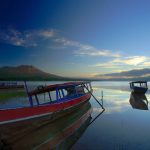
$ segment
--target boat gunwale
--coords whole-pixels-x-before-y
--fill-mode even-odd
[[[57,113],[59,113],[61,111],[69,110],[69,109],[77,107],[79,105],[80,105],[85,102],[89,100],[90,99],[90,95],[86,100],[81,101],[74,105],[61,109],[62,110],[53,111],[46,113],[33,115],[25,117],[12,119],[10,120],[0,121],[0,125],[2,125],[8,123],[12,123],[22,121],[28,120],[41,117],[44,116],[51,115]],[[87,95],[88,97],[89,93],[88,93],[85,95],[82,96],[86,96]],[[31,108],[31,109],[34,107],[28,107],[26,108]],[[43,107],[41,106],[35,106],[38,107]],[[13,109],[8,109],[11,110]],[[77,97],[76,99],[78,99]]]
[[[83,95],[78,96],[80,97],[75,97],[67,100],[66,98],[66,101],[61,101],[60,99],[52,102],[49,102],[37,105],[29,106],[31,105],[28,106],[16,107],[3,108],[1,109],[0,107],[0,111],[7,110],[15,109],[28,108],[33,108],[42,107],[50,105],[59,104],[67,102],[72,101],[76,99],[81,98],[86,95],[91,93],[88,92]]]

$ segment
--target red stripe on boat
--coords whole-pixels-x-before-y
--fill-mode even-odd
[[[49,104],[45,106],[37,106],[25,108],[8,109],[6,110],[0,110],[0,122],[7,121],[15,120],[17,119],[21,119],[29,117],[33,117],[37,115],[42,115],[43,113],[43,115],[47,113],[56,112],[61,110],[66,109],[72,106],[74,106],[81,102],[83,102],[89,99],[91,95],[92,94],[87,93],[87,94],[83,96],[69,101],[57,103],[55,104]]]

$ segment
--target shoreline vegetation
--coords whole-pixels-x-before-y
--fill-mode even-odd
[[[12,91],[8,90],[4,90],[3,92],[1,89],[0,94],[0,101],[6,100],[12,98],[25,97],[26,95],[27,94],[23,91],[14,91],[10,90]]]

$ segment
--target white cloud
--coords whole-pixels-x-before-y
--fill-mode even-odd
[[[108,68],[118,68],[123,65],[113,63],[111,62],[101,62],[103,63],[99,63],[92,65],[88,65],[91,67],[95,67]]]
[[[48,41],[46,46],[45,44],[44,46],[51,49],[64,49],[66,48],[73,49],[73,54],[77,56],[81,56],[100,57],[100,56],[107,57],[111,57],[115,58],[110,61],[106,62],[99,63],[92,65],[89,66],[91,67],[98,67],[110,69],[118,69],[122,70],[122,67],[126,68],[129,67],[134,67],[138,68],[145,67],[150,67],[150,57],[142,56],[134,56],[126,57],[122,56],[119,52],[115,52],[110,50],[104,49],[99,49],[89,44],[84,44],[77,41],[71,40],[60,36],[56,30],[52,29],[41,29],[31,30],[19,31],[13,28],[9,28],[8,30],[1,30],[0,33],[0,40],[6,43],[8,43],[12,45],[26,47],[36,47],[42,44],[43,41]]]
[[[85,44],[62,37],[59,35],[57,35],[57,31],[53,29],[41,29],[31,30],[19,31],[13,28],[10,28],[7,30],[0,31],[0,40],[6,43],[17,46],[28,47],[36,47],[40,45],[41,45],[44,40],[49,40],[46,46],[48,48],[54,48],[52,49],[58,48],[62,49],[67,48],[73,48],[73,53],[77,56],[89,56],[94,57],[98,56],[111,57],[115,57],[119,58],[120,56],[121,55],[117,52],[114,52],[110,50],[101,49],[103,50],[101,50],[91,45]]]
[[[137,56],[123,57],[122,55],[122,57],[114,59],[111,61],[98,63],[93,65],[89,65],[92,67],[96,67],[107,68],[120,68],[122,71],[121,67],[129,67],[127,66],[133,67],[138,66],[138,68],[142,67],[146,67],[150,66],[149,60],[150,62],[150,57],[142,56]]]
[[[82,45],[84,44],[80,45],[79,49],[75,51],[75,54],[78,55],[83,56],[83,55],[87,56],[85,55],[92,56],[98,56],[113,57],[120,57],[120,54],[118,53],[113,52],[109,50],[102,50],[104,49],[101,50],[97,49],[94,47],[90,45]]]
[[[48,30],[39,30],[37,33],[37,35],[41,36],[39,37],[49,38],[53,37],[55,34],[54,30],[50,29]]]
[[[133,69],[138,69],[149,68],[150,66],[150,57],[142,56],[135,56],[125,57],[121,56],[120,58],[116,58],[111,60],[111,61],[100,62],[92,65],[89,65],[89,67],[92,67],[97,69],[98,68],[102,69],[103,71],[103,73],[100,73],[94,77],[98,76],[96,77],[106,78],[104,79],[108,78],[112,78],[112,76],[107,76],[107,77],[103,74],[115,73],[118,73],[124,71],[129,71]],[[126,76],[124,76],[124,78],[129,78]],[[146,75],[144,76],[149,76],[147,75]],[[113,78],[115,78],[114,75]],[[118,75],[117,78],[119,77]]]
[[[11,28],[5,31],[0,31],[0,40],[10,44],[12,45],[26,47],[30,47],[30,46],[34,47],[38,45],[39,41],[43,40],[44,39],[49,39],[53,37],[54,37],[55,33],[56,32],[52,29],[48,29],[32,30],[28,30],[21,32],[15,29]]]
[[[143,63],[149,59],[148,57],[144,56],[129,56],[131,57],[120,58],[122,59],[118,58],[120,59],[115,59],[111,62],[115,63],[119,63],[128,65],[132,65],[136,66]]]
[[[80,47],[81,45],[79,42],[66,39],[67,38],[57,38],[53,40],[56,41],[54,42],[61,44],[65,46],[69,46]]]
[[[150,57],[147,61],[142,64],[143,67],[150,67]]]
[[[53,40],[55,42],[59,44],[63,44],[61,45],[64,46],[73,47],[77,49],[74,52],[75,55],[80,56],[98,56],[113,57],[120,57],[120,55],[117,51],[116,53],[109,50],[100,50],[91,45],[83,44],[76,41],[71,40],[64,38],[57,38]]]
[[[13,29],[9,29],[7,32],[1,31],[0,32],[0,40],[2,40],[7,43],[14,45],[19,46],[23,45],[25,42],[24,38],[22,37],[22,33],[18,31]]]

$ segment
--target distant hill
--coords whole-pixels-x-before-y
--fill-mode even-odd
[[[94,76],[96,77],[90,78],[74,78],[64,77],[53,74],[47,73],[33,66],[29,65],[20,65],[22,66],[12,67],[8,66],[2,67],[0,69],[0,81],[9,80],[18,80],[16,81],[23,80],[29,80],[34,81],[47,80],[52,81],[50,80],[57,81],[68,81],[72,80],[77,81],[82,80],[99,80],[103,81],[108,80],[114,81],[117,80],[121,81],[128,80],[149,80],[150,82],[150,70],[149,68],[143,69],[138,69],[127,71],[125,71],[118,73],[102,74]]]
[[[33,66],[27,65],[20,65],[22,66],[12,67],[7,66],[5,67],[1,67],[0,70],[0,80],[59,80],[64,79],[63,77],[48,73],[45,72]]]
[[[110,80],[150,80],[150,69],[148,68],[144,68],[146,69],[137,69],[128,71],[124,71],[119,73],[115,73],[105,74],[96,75],[95,78],[102,79],[107,80],[105,79]]]
[[[142,76],[143,76],[147,74],[149,74],[150,76],[150,69],[146,68],[147,69],[139,69],[135,70],[125,71],[118,73],[104,74],[107,76],[139,76],[137,77]]]

